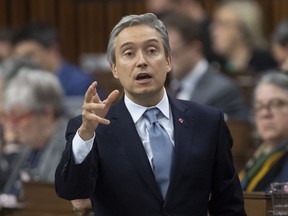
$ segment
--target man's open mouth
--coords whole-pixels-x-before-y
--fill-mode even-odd
[[[153,77],[146,73],[141,73],[136,76],[136,80],[143,80],[152,78]]]

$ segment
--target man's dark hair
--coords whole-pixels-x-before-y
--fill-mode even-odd
[[[12,29],[5,28],[1,28],[0,31],[0,41],[2,41],[6,42],[11,43],[12,39],[13,39],[14,33]]]
[[[16,33],[12,41],[14,46],[22,42],[30,40],[37,42],[42,45],[42,46],[47,48],[53,44],[57,43],[58,41],[58,37],[56,29],[52,26],[45,23],[34,22],[36,23],[31,23],[25,26]]]
[[[203,31],[201,25],[190,18],[184,15],[178,13],[172,12],[164,14],[161,18],[160,18],[163,22],[166,27],[167,28],[171,28],[170,27],[178,31],[180,34],[183,40],[186,44],[188,44],[194,41],[199,41],[203,43]]]

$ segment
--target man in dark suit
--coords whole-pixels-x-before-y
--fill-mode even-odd
[[[220,72],[208,62],[203,49],[203,36],[201,26],[189,18],[178,13],[168,13],[161,18],[164,23],[168,31],[173,61],[174,62],[171,77],[170,89],[175,92],[177,91],[177,95],[174,96],[179,99],[190,100],[203,104],[215,107],[219,109],[232,119],[247,119],[250,117],[248,107],[240,90],[233,81]]]
[[[82,115],[71,120],[68,124],[66,134],[67,143],[61,160],[56,171],[56,191],[59,196],[69,200],[91,198],[95,215],[130,216],[183,215],[207,215],[208,210],[211,215],[241,216],[246,215],[243,206],[243,195],[237,174],[234,168],[230,149],[232,144],[232,139],[221,112],[213,108],[187,101],[183,101],[170,98],[167,94],[164,85],[167,74],[171,69],[171,58],[167,32],[163,23],[153,14],[149,14],[127,16],[121,19],[111,32],[107,53],[114,77],[120,81],[124,89],[124,97],[114,105],[119,94],[117,90],[113,91],[106,100],[101,101],[97,94],[95,81],[87,90],[83,106]],[[151,127],[148,116],[149,111],[154,109],[159,111],[156,124],[168,139],[164,144],[159,140],[159,145],[165,145],[163,151],[154,152],[156,138],[152,139]],[[162,178],[159,182],[159,156],[165,157],[167,161],[167,166],[162,166]],[[171,163],[170,175],[163,175]],[[169,157],[163,152],[170,148]],[[168,183],[167,191],[163,190],[163,185]]]

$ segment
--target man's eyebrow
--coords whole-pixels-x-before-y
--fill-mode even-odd
[[[158,43],[159,44],[160,43],[159,40],[158,40],[154,38],[153,39],[149,39],[143,43],[145,44],[154,43]],[[123,44],[120,46],[120,49],[122,49],[127,46],[131,45],[135,45],[134,44],[133,42],[127,42]]]
[[[125,43],[120,46],[120,49],[122,49],[127,46],[132,45],[134,44],[131,42],[127,42]]]
[[[160,43],[159,40],[155,39],[150,39],[146,41],[145,40],[145,44],[150,43]]]

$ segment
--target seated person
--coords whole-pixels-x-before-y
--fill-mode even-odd
[[[31,69],[39,69],[39,66],[34,64],[34,63],[27,59],[7,58],[1,62],[0,67],[0,114],[1,136],[0,162],[0,193],[2,192],[5,185],[9,177],[13,170],[14,164],[18,160],[14,160],[16,159],[23,148],[23,145],[20,144],[18,136],[14,129],[14,126],[10,124],[5,124],[5,114],[3,111],[3,102],[2,98],[5,87],[13,77],[17,75],[21,68],[25,67]]]
[[[274,57],[278,64],[278,68],[282,71],[286,73],[288,73],[288,19],[284,20],[276,27],[276,29],[273,34],[272,39],[272,49],[274,56]]]
[[[13,165],[13,163],[18,156],[21,151],[22,147],[17,141],[16,137],[14,137],[14,135],[10,129],[5,128],[5,135],[3,128],[2,129],[1,134],[2,132],[3,136],[1,140],[0,153],[0,193],[1,193],[12,171]]]
[[[67,121],[64,115],[63,104],[63,90],[57,78],[51,73],[37,69],[33,69],[26,67],[22,67],[19,71],[9,82],[5,87],[3,97],[4,126],[11,128],[17,137],[23,148],[13,162],[12,171],[3,189],[3,193],[8,194],[12,194],[18,197],[22,195],[21,181],[35,181],[54,182],[54,175],[56,167],[60,159],[64,146],[65,139],[64,136]]]
[[[248,162],[243,170],[239,174],[243,190],[248,191],[266,191],[270,190],[270,183],[275,182],[284,182],[288,181],[288,169],[287,171],[288,163],[288,77],[281,73],[277,72],[273,72],[265,75],[261,78],[255,89],[254,96],[254,109],[256,128],[263,143],[258,148],[251,159]]]
[[[216,68],[209,64],[204,53],[203,49],[202,34],[201,27],[189,18],[178,13],[168,13],[161,18],[167,28],[173,61],[170,84],[169,88],[176,98],[186,100],[191,100],[203,104],[215,107],[223,111],[229,119],[249,119],[249,114],[248,107],[240,90],[233,81],[219,72]]]
[[[189,17],[194,21],[198,23],[202,29],[203,33],[203,50],[206,58],[210,63],[215,65],[215,67],[219,67],[219,64],[222,64],[223,60],[223,59],[216,55],[213,49],[212,49],[210,29],[211,21],[210,15],[208,13],[205,0],[170,0],[173,4],[173,9],[181,14],[182,14]]]
[[[215,53],[223,57],[224,61],[222,68],[223,71],[230,73],[249,71],[258,73],[272,69],[275,69],[276,63],[268,49],[268,43],[264,35],[262,25],[263,27],[263,18],[262,9],[257,1],[243,0],[239,1],[235,0],[228,1],[226,0],[217,5],[213,18],[211,32],[212,46]]]
[[[57,76],[61,84],[63,89],[66,96],[84,96],[85,92],[88,87],[93,81],[93,77],[86,73],[76,66],[68,62],[64,57],[61,52],[57,32],[53,27],[43,23],[32,23],[28,25],[23,27],[20,31],[16,33],[13,39],[13,56],[20,58],[29,58],[44,69],[51,72]],[[100,97],[102,97],[104,93],[102,89],[98,88]]]

